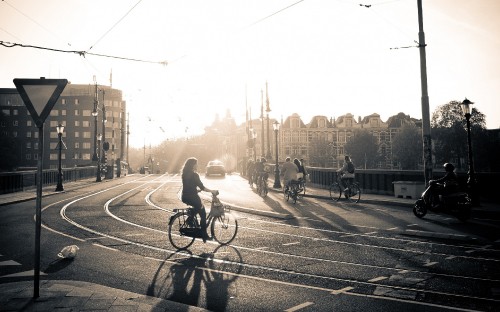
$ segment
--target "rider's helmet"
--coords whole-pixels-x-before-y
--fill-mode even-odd
[[[449,163],[445,163],[443,166],[446,172],[453,172],[455,168],[453,164]]]

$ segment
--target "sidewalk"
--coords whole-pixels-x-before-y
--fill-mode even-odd
[[[119,312],[138,311],[178,311],[180,312],[191,311],[195,312],[208,311],[204,309],[158,298],[138,294],[122,290],[85,282],[62,280],[44,280],[40,282],[40,297],[33,300],[33,281],[29,281],[0,284],[0,311],[52,311],[61,309],[61,311],[115,311]]]

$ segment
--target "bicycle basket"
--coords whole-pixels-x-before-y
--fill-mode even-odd
[[[218,217],[223,215],[224,213],[224,207],[223,205],[219,203],[220,204],[212,204],[212,205],[210,213],[213,217]]]

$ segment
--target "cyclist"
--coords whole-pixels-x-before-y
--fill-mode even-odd
[[[253,186],[253,177],[255,169],[255,162],[254,164],[253,160],[249,159],[247,165],[247,175],[250,186]]]
[[[265,170],[265,164],[267,160],[263,157],[255,164],[255,182],[258,186],[259,180],[263,178],[267,180],[268,176],[268,174]]]
[[[192,156],[186,160],[182,170],[182,182],[183,186],[181,199],[183,203],[193,207],[194,215],[199,214],[200,216],[200,222],[202,233],[202,238],[204,243],[209,237],[206,231],[206,213],[205,208],[198,194],[198,188],[202,191],[210,192],[215,195],[218,191],[206,188],[201,181],[198,173],[196,172],[198,160]]]
[[[355,167],[353,163],[348,155],[345,155],[345,159],[343,167],[337,171],[341,176],[340,184],[346,194],[347,194],[348,189],[348,185],[349,185],[354,181],[355,173],[354,175],[355,169]]]
[[[291,158],[290,157],[286,157],[285,163],[282,165],[281,174],[280,174],[284,181],[285,190],[288,190],[289,184],[293,181],[297,181],[297,175],[299,172],[298,166],[291,162]]]

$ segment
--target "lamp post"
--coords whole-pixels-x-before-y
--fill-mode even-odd
[[[96,182],[101,182],[101,171],[100,160],[99,155],[96,155],[97,161],[97,167]],[[98,153],[100,149],[101,142],[102,136],[101,134],[98,134],[97,138],[97,142],[96,153]]]
[[[250,129],[251,135],[252,135],[253,145],[253,152],[254,164],[256,161],[256,144],[257,134],[255,130],[255,129],[251,128],[253,129]]]
[[[102,114],[103,112],[102,121],[102,135],[103,149],[101,152],[101,161],[104,166],[106,165],[106,151],[104,148],[104,143],[106,140],[106,134],[105,125],[107,121],[106,114],[105,101],[104,103],[105,90],[101,90],[102,92],[102,102],[103,100],[102,107]]]
[[[55,192],[64,191],[63,185],[62,182],[63,178],[62,169],[62,163],[61,165],[62,159],[62,137],[64,129],[64,125],[59,124],[56,128],[58,136],[58,179],[56,188]]]
[[[279,127],[280,125],[278,121],[276,121],[273,123],[273,127],[275,134],[275,143],[276,147],[275,154],[275,178],[273,188],[281,188],[280,180],[278,154],[278,135]]]
[[[479,205],[479,197],[477,193],[475,174],[474,169],[472,148],[471,137],[470,125],[471,109],[470,105],[475,104],[466,98],[461,104],[461,107],[463,112],[466,119],[467,129],[468,155],[469,168],[468,173],[468,178],[467,185],[469,190],[469,194],[471,198],[472,205],[477,206]]]

